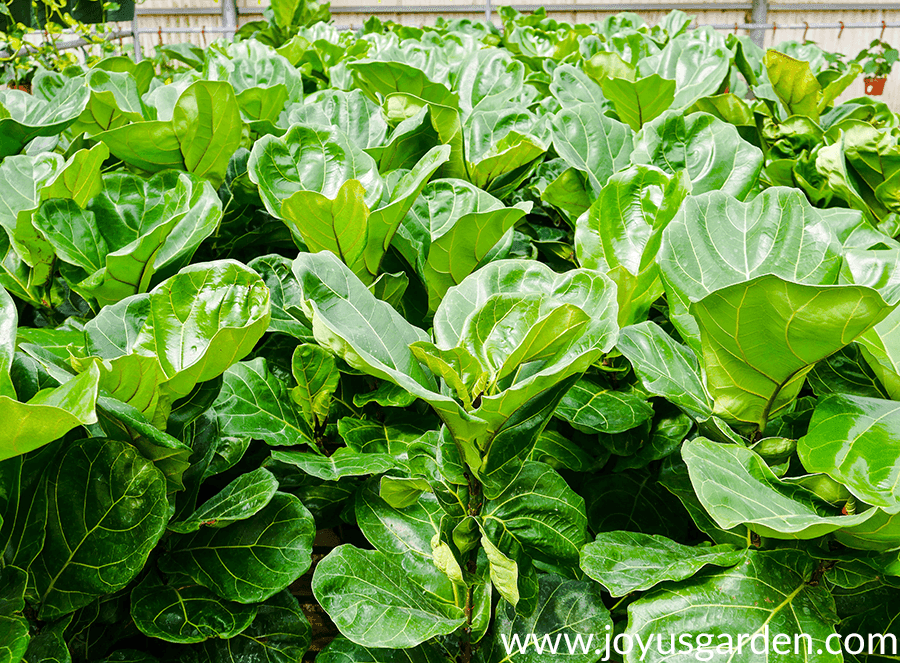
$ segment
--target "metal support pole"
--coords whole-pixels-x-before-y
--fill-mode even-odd
[[[131,29],[133,42],[134,56],[135,62],[141,62],[142,58],[142,50],[140,42],[140,38],[138,28],[137,17],[136,15],[132,17]]]
[[[753,0],[751,12],[751,22],[758,25],[768,23],[768,0]],[[765,29],[755,29],[751,31],[751,38],[758,47],[765,48],[764,44],[765,40]]]
[[[490,25],[492,24],[492,11],[491,0],[485,0],[485,16],[487,24]]]
[[[237,28],[237,12],[234,0],[222,0],[222,16],[221,14],[222,27],[226,30],[225,35],[233,39]]]

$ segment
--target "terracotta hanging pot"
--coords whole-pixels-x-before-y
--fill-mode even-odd
[[[879,96],[883,94],[886,79],[885,77],[879,78],[864,78],[865,88],[865,94],[872,96]]]

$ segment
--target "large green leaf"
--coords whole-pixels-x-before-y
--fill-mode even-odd
[[[219,663],[223,661],[232,661],[236,663],[249,663],[255,661],[264,661],[268,663],[295,663],[303,658],[311,642],[311,626],[296,598],[286,590],[255,606],[257,616],[248,627],[231,639],[210,638],[198,646],[198,659],[204,663]]]
[[[101,141],[108,147],[111,154],[128,164],[142,170],[150,172],[159,172],[170,168],[183,170],[185,166],[180,144],[171,121],[152,120],[125,125],[97,134],[94,138]]]
[[[313,433],[301,410],[291,397],[288,387],[278,376],[269,370],[265,358],[259,357],[251,361],[235,363],[225,371],[222,389],[214,405],[219,420],[224,432],[239,436],[249,436],[275,446],[313,445]]]
[[[380,146],[386,141],[388,126],[382,109],[363,94],[361,90],[346,91],[335,89],[325,89],[307,97],[306,103],[293,109],[289,116],[290,123],[313,124],[338,127],[355,143],[364,149]]]
[[[97,598],[124,588],[142,569],[150,552],[163,535],[168,514],[165,480],[161,472],[127,443],[99,438],[88,438],[68,445],[50,462],[45,474],[48,515],[45,544],[31,569],[41,603],[40,615],[43,620],[52,620],[87,605]]]
[[[6,291],[0,286],[0,314],[4,320],[0,327],[0,416],[6,424],[0,434],[0,461],[31,451],[51,442],[77,426],[96,423],[97,419],[95,410],[101,371],[94,365],[80,375],[70,378],[59,386],[40,389],[26,402],[19,402],[15,387],[10,378],[10,370],[13,364],[18,316],[15,305]]]
[[[768,77],[778,98],[790,115],[799,115],[808,117],[815,121],[819,120],[819,107],[822,100],[822,87],[812,72],[809,62],[795,59],[776,50],[768,50],[763,60]]]
[[[470,426],[470,419],[454,400],[439,393],[433,374],[418,363],[409,347],[413,342],[429,340],[425,332],[409,324],[388,304],[378,299],[330,251],[316,254],[300,254],[294,263],[293,270],[298,280],[311,319],[316,340],[342,358],[353,368],[395,383],[432,405],[451,427],[459,429],[461,438],[466,436],[465,429]]]
[[[743,200],[755,188],[763,163],[763,154],[758,148],[743,140],[734,126],[706,113],[694,113],[686,116],[676,111],[669,111],[647,124],[635,138],[634,150],[631,156],[632,163],[653,165],[674,176],[684,170],[690,183],[692,193],[696,195],[711,191],[719,191]]]
[[[100,171],[103,160],[110,155],[104,146],[96,146],[90,150],[78,150],[66,161],[56,154],[44,153],[34,156],[15,156],[4,159],[0,167],[0,181],[7,193],[0,205],[0,224],[8,237],[9,246],[0,271],[0,282],[16,295],[39,306],[50,307],[49,294],[45,290],[47,282],[52,274],[54,251],[52,244],[33,225],[34,213],[43,200],[73,200],[82,207],[101,190]]]
[[[536,164],[538,159],[547,151],[550,141],[550,131],[545,118],[540,117],[515,103],[498,110],[477,110],[467,116],[463,124],[467,177],[475,185],[502,197],[514,190],[530,172],[529,166]]]
[[[89,92],[81,80],[71,79],[59,90],[52,102],[19,90],[4,89],[0,91],[0,159],[17,154],[32,139],[39,136],[54,136],[60,133],[75,122],[84,109],[89,97]]]
[[[893,399],[900,399],[900,309],[895,309],[893,312],[860,337],[859,341],[869,365],[881,381]]]
[[[611,176],[587,214],[579,217],[576,222],[575,240],[576,256],[583,267],[604,271],[616,283],[620,327],[643,320],[651,304],[664,293],[655,259],[661,242],[662,232],[675,215],[688,192],[688,185],[681,171],[672,178],[655,166],[630,166]]]
[[[747,282],[717,290],[690,307],[701,328],[702,348],[709,390],[716,403],[716,413],[729,420],[750,424],[762,431],[770,419],[793,402],[802,387],[807,372],[817,362],[853,341],[889,312],[890,308],[878,292],[861,286],[814,286],[788,282],[776,276],[762,276]],[[755,325],[746,320],[764,320],[765,324]]]
[[[270,254],[254,258],[247,265],[259,274],[270,292],[271,316],[269,331],[287,334],[301,340],[312,340],[312,332],[310,323],[300,309],[302,299],[299,285],[291,270],[292,260],[276,254]]]
[[[165,385],[168,392],[176,397],[186,396],[196,384],[218,376],[237,360],[248,354],[268,327],[270,315],[269,292],[257,274],[236,261],[218,261],[209,263],[196,263],[182,270],[149,293],[146,316],[129,349],[138,354],[157,357],[167,381]]]
[[[698,498],[714,521],[725,530],[744,524],[761,535],[777,538],[812,539],[845,527],[852,527],[868,520],[875,513],[867,512],[856,515],[840,515],[840,511],[802,486],[779,480],[760,456],[749,449],[732,444],[720,444],[701,437],[683,443],[682,454]]]
[[[752,641],[760,649],[762,634],[787,635],[791,644],[800,635],[801,653],[797,654],[780,639],[779,651],[790,651],[787,655],[769,656],[769,660],[797,660],[798,656],[824,663],[840,663],[842,655],[826,653],[826,640],[833,632],[838,619],[833,599],[825,587],[811,581],[815,578],[816,561],[801,551],[776,550],[750,553],[746,562],[728,570],[661,587],[630,605],[627,634],[642,641],[655,640],[660,646],[649,647],[643,660],[654,663],[672,659],[664,652],[681,651],[681,656],[728,660],[744,663],[760,660],[760,654],[754,652]],[[694,646],[693,653],[686,653],[682,643],[670,646],[676,633]],[[625,658],[626,663],[642,661],[641,649],[635,646]],[[738,651],[738,634],[761,635],[756,641],[744,640]],[[834,647],[833,639],[827,643]]]
[[[165,572],[185,574],[225,599],[242,603],[251,603],[266,600],[285,588],[309,569],[315,528],[312,515],[295,496],[278,491],[264,508],[251,517],[221,528],[207,527],[191,534],[179,535],[173,541],[168,552],[159,560],[160,568]]]
[[[265,136],[254,144],[247,166],[250,180],[259,187],[260,196],[268,212],[275,217],[282,218],[282,204],[298,191],[315,192],[333,201],[342,187],[348,180],[357,180],[365,192],[364,203],[369,210],[374,209],[384,196],[384,184],[374,161],[337,128],[317,126],[294,125],[283,137]]]
[[[604,96],[612,102],[619,118],[635,131],[639,131],[645,124],[656,118],[671,106],[675,98],[676,81],[663,78],[656,73],[636,80],[615,76],[604,77],[600,82]]]
[[[763,429],[767,420],[792,402],[812,365],[853,341],[892,310],[877,291],[865,286],[836,285],[841,262],[840,248],[825,219],[798,192],[778,187],[769,189],[747,204],[718,192],[689,198],[666,230],[658,258],[672,309],[672,322],[702,357],[710,393],[716,401],[715,413],[733,421]]]
[[[724,47],[724,40],[719,44],[709,41],[682,37],[670,41],[660,52],[643,59],[638,64],[637,71],[640,76],[648,76],[655,73],[664,78],[675,81],[675,95],[671,107],[674,111],[687,108],[699,99],[713,94],[718,90],[729,71],[731,55]]]
[[[426,492],[411,504],[401,507],[391,505],[386,499],[385,484],[388,476],[379,480],[371,480],[357,495],[355,512],[358,525],[368,540],[377,550],[403,569],[409,582],[431,601],[445,605],[451,612],[459,603],[459,587],[455,587],[446,568],[443,573],[437,566],[439,555],[436,541],[441,535],[441,523],[446,513],[435,495]],[[457,567],[456,582],[461,585],[461,573]]]
[[[403,220],[393,241],[394,245],[425,282],[431,311],[435,311],[445,292],[473,272],[511,227],[525,216],[530,210],[527,203],[506,207],[491,195],[463,180],[443,179],[433,181],[426,186]]]
[[[150,281],[157,270],[168,266],[170,271],[189,259],[200,243],[215,230],[222,215],[221,206],[212,187],[187,175],[167,171],[147,180],[120,173],[104,176],[102,195],[93,198],[84,210],[73,200],[50,200],[43,203],[35,216],[34,225],[43,232],[63,261],[79,269],[64,272],[75,289],[97,299],[100,305],[106,305],[149,289]]]
[[[581,567],[587,575],[603,585],[614,596],[624,596],[635,591],[645,591],[663,582],[684,580],[693,576],[705,566],[731,567],[743,560],[746,552],[727,545],[689,547],[661,536],[622,531],[600,533],[593,542],[587,544],[581,551]]]
[[[246,519],[256,514],[268,504],[278,489],[278,481],[266,468],[260,468],[243,474],[229,484],[217,494],[208,500],[185,520],[168,524],[168,529],[181,534],[191,533],[205,527],[224,527],[238,521]]]
[[[224,181],[227,166],[232,155],[241,143],[242,123],[234,90],[230,84],[222,82],[198,81],[186,89],[179,97],[173,112],[172,125],[177,138],[187,171],[208,179],[217,187]]]
[[[274,450],[271,457],[275,461],[295,466],[305,473],[327,481],[335,481],[348,476],[360,476],[380,474],[395,467],[398,463],[392,455],[379,453],[360,453],[347,447],[342,447],[329,456],[325,456],[317,453],[296,451],[290,450],[286,451]]]
[[[377,94],[386,97],[395,92],[407,93],[433,103],[458,108],[458,96],[441,83],[430,79],[424,71],[409,64],[395,61],[359,60],[348,64],[358,86],[374,98]]]
[[[445,663],[445,659],[438,649],[430,645],[422,645],[413,648],[399,649],[387,649],[361,646],[343,637],[338,637],[329,643],[316,657],[318,663]]]
[[[900,514],[891,513],[875,507],[865,514],[870,517],[860,525],[836,531],[834,535],[836,540],[845,545],[856,549],[881,551],[894,550],[900,547]]]
[[[15,354],[16,346],[18,314],[15,304],[4,288],[0,287],[0,397],[15,399],[16,395],[15,387],[12,382],[9,373]]]
[[[592,104],[581,104],[570,108],[565,108],[554,116],[552,125],[554,149],[569,165],[585,173],[595,194],[598,194],[612,174],[628,164],[632,149],[633,133],[627,126],[603,114],[600,108]]]
[[[90,91],[90,96],[85,108],[72,128],[73,132],[77,134],[85,133],[90,136],[134,122],[144,121],[143,111],[138,89],[138,83],[130,72],[108,71],[94,67],[86,75],[84,81]]]
[[[313,344],[301,344],[295,349],[292,358],[291,369],[298,386],[291,391],[292,399],[300,405],[306,420],[310,427],[323,424],[328,418],[332,396],[337,387],[340,375],[333,355],[323,348]]]
[[[871,505],[887,508],[900,507],[900,447],[900,402],[840,394],[818,400],[807,435],[798,440],[797,454],[807,471],[825,473],[848,488],[857,498]]]
[[[514,478],[560,398],[582,372],[613,344],[617,331],[614,315],[600,315],[600,311],[615,311],[614,293],[609,280],[600,273],[589,270],[573,270],[559,275],[539,263],[516,260],[492,262],[448,292],[434,317],[435,346],[440,352],[462,347],[480,363],[482,370],[488,373],[480,406],[473,413],[487,423],[487,429],[474,441],[483,452],[483,462],[474,457],[464,438],[454,432],[457,443],[462,443],[467,462],[478,474],[487,496],[496,497]],[[519,366],[529,364],[529,370],[519,376]]]
[[[482,660],[486,663],[502,663],[508,661],[523,663],[595,663],[605,651],[605,639],[613,624],[597,585],[588,581],[566,579],[542,573],[539,577],[538,607],[531,616],[523,617],[508,603],[498,603],[491,639],[486,645]],[[544,650],[538,652],[535,645]]]
[[[283,202],[280,215],[293,226],[311,252],[329,250],[336,254],[364,281],[371,282],[378,273],[382,259],[401,221],[431,176],[449,158],[449,147],[439,146],[429,151],[397,184],[389,202],[370,211],[365,200],[366,191],[358,180],[347,180],[338,191],[334,200],[314,191],[297,191]]]
[[[514,59],[508,50],[497,48],[481,48],[470,56],[462,66],[454,82],[454,89],[459,95],[459,107],[465,114],[477,110],[497,109],[506,106],[522,92],[526,72],[526,68],[520,60]]]
[[[651,393],[665,398],[699,421],[707,419],[712,415],[713,403],[705,388],[696,356],[686,347],[676,342],[656,323],[650,321],[622,329],[617,347],[629,361],[646,389]]]
[[[653,408],[644,398],[637,394],[610,389],[593,379],[585,377],[579,380],[565,395],[555,411],[555,415],[569,422],[575,428],[584,432],[592,432],[612,434],[619,433],[632,429],[653,417]]]
[[[587,540],[587,519],[585,515],[583,499],[571,490],[562,477],[552,468],[542,463],[526,462],[515,480],[500,495],[485,502],[481,516],[485,534],[498,549],[505,553],[520,548],[531,557],[552,567],[564,569],[577,565],[579,552]]]
[[[151,573],[131,591],[131,616],[139,630],[147,636],[175,643],[196,643],[212,638],[231,638],[243,631],[252,623],[257,613],[256,607],[223,600],[204,587],[195,585],[182,587],[164,584]]]
[[[432,598],[410,582],[401,566],[380,551],[363,551],[348,545],[341,545],[328,554],[316,567],[312,585],[315,597],[336,623],[342,634],[352,641],[365,647],[414,647],[436,636],[452,633],[467,622],[462,608]]]

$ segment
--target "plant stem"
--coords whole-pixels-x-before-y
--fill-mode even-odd
[[[466,598],[464,611],[466,618],[466,625],[463,630],[460,656],[458,658],[458,663],[471,663],[473,654],[471,641],[474,606],[474,581],[466,586]],[[483,503],[481,485],[472,472],[466,472],[465,476],[468,482],[469,492],[467,510],[467,514],[472,517],[479,517]],[[477,571],[477,557],[478,547],[469,552],[469,558],[466,563],[467,576],[471,579]]]

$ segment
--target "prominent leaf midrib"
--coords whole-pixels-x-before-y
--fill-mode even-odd
[[[122,494],[106,509],[93,527],[87,530],[87,522],[84,523],[85,533],[73,550],[70,546],[69,541],[63,538],[64,546],[71,552],[56,574],[52,576],[47,588],[43,593],[44,597],[52,592],[59,578],[67,569],[69,565],[82,546],[101,525],[110,512],[126,497],[130,497],[129,493],[134,482],[138,480],[139,475],[132,477],[128,484],[124,486]],[[57,474],[54,486],[55,503],[61,503],[58,492],[59,488],[59,478]],[[57,507],[56,511],[58,532],[65,532],[65,528],[59,518],[61,513]],[[128,530],[134,529],[152,515],[152,510],[148,509],[143,518]],[[110,467],[114,467],[119,457],[127,452],[123,449],[116,458],[109,463]],[[89,513],[84,503],[82,507],[82,514]],[[96,460],[86,457],[91,467]],[[84,496],[85,501],[88,496],[87,491]],[[107,531],[120,531],[103,528]]]

